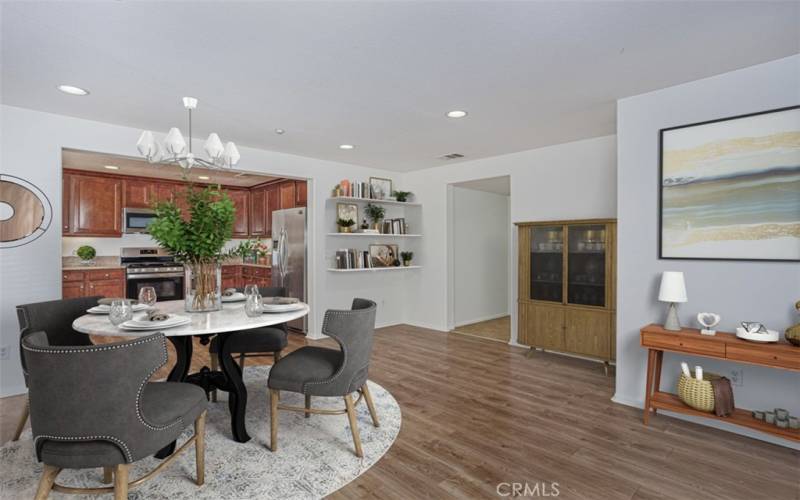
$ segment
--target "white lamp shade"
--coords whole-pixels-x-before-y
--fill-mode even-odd
[[[225,146],[224,151],[222,155],[222,159],[225,164],[231,167],[237,164],[240,158],[240,155],[236,146],[233,142],[227,142]]]
[[[179,129],[174,127],[169,130],[164,142],[164,147],[169,154],[176,156],[182,154],[186,148],[186,143]]]
[[[136,144],[138,150],[141,155],[147,158],[152,158],[155,154],[157,150],[157,146],[153,135],[151,131],[145,130],[141,134],[139,139]]]
[[[224,149],[223,145],[219,137],[216,133],[211,133],[208,137],[204,145],[204,149],[208,156],[213,159],[217,159],[223,153]]]
[[[665,302],[687,302],[687,296],[683,272],[669,271],[664,271],[662,276],[659,293],[659,300]]]

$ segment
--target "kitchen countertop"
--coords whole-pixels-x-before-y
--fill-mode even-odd
[[[104,270],[112,270],[125,269],[125,266],[119,265],[96,265],[92,266],[88,265],[80,265],[76,266],[62,266],[62,271],[81,271]]]

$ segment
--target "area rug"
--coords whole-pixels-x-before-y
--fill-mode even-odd
[[[237,443],[231,439],[228,406],[222,392],[218,403],[209,403],[206,430],[206,480],[202,487],[194,485],[195,462],[193,449],[187,451],[159,475],[130,492],[130,499],[295,499],[320,498],[333,492],[361,475],[381,458],[391,446],[400,431],[401,412],[398,404],[391,394],[378,384],[368,382],[380,421],[379,429],[373,426],[366,404],[362,401],[356,409],[364,456],[361,460],[353,453],[353,443],[346,415],[313,415],[307,419],[301,413],[286,411],[279,412],[278,451],[273,453],[267,449],[269,436],[268,396],[266,386],[269,366],[254,366],[245,368],[244,378],[248,391],[246,426],[252,439],[246,443]],[[0,499],[34,498],[42,466],[35,460],[30,429],[16,442],[10,442],[0,448]],[[63,470],[56,481],[62,485],[82,487],[99,486],[103,469]],[[157,465],[158,459],[148,458],[134,464],[130,472],[131,481]],[[343,408],[342,398],[313,398],[314,408]],[[299,406],[304,404],[302,395],[284,392],[280,395],[282,403]],[[75,496],[52,492],[50,498],[80,498]],[[192,434],[188,428],[179,443]]]

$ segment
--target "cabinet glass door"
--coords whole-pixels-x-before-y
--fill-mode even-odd
[[[530,229],[531,252],[530,259],[530,299],[562,303],[563,299],[563,256],[564,234],[562,226],[537,226]]]
[[[568,276],[567,291],[568,303],[573,304],[605,307],[605,291],[606,248],[606,230],[605,225],[587,225],[585,226],[570,226],[568,236]]]

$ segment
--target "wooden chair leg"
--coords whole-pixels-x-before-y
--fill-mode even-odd
[[[219,371],[218,358],[216,353],[210,353],[211,371]],[[217,402],[217,389],[212,389],[210,396],[212,402]]]
[[[239,360],[240,369],[243,371],[245,366],[245,362],[246,356],[245,358],[245,353],[240,353]]]
[[[22,413],[18,422],[16,430],[12,441],[18,441],[20,436],[24,429],[26,424],[29,417],[29,400],[26,399],[25,404]]]
[[[306,394],[305,397],[305,410],[309,410],[311,406],[311,395]],[[305,418],[310,418],[310,411],[309,413],[308,411],[304,413]]]
[[[35,497],[35,500],[43,500],[47,499],[55,481],[56,477],[62,469],[57,467],[45,464]]]
[[[367,382],[365,382],[361,389],[374,425],[375,427],[379,427],[380,425],[377,413],[370,393],[368,387]]]
[[[274,351],[273,354],[274,359],[274,363],[273,364],[277,363],[281,358],[281,351]]]
[[[357,457],[362,458],[363,456],[360,437],[357,425],[356,415],[352,398],[350,394],[344,395],[344,399],[348,418],[355,447],[355,453]]]
[[[204,411],[196,420],[194,424],[195,433],[196,469],[196,483],[199,487],[204,484],[205,456],[205,424],[207,411]]]
[[[113,467],[103,467],[103,483],[105,484],[109,484],[113,482]]]
[[[278,419],[278,403],[279,391],[275,389],[270,389],[270,450],[274,453],[277,449],[277,441]]]
[[[114,467],[114,500],[128,500],[128,488],[129,464],[120,464]]]

